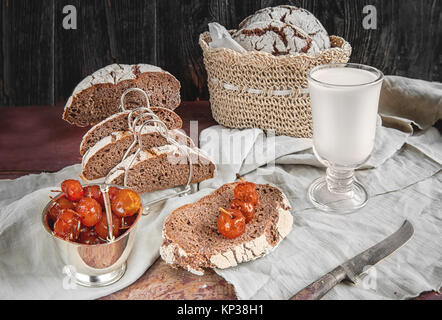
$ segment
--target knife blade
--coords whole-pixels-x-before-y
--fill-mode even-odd
[[[321,298],[336,285],[344,280],[348,280],[354,283],[358,282],[360,277],[365,271],[390,255],[404,245],[412,236],[414,232],[414,228],[410,222],[407,219],[403,224],[400,229],[382,241],[347,261],[297,293],[289,300],[313,300]]]

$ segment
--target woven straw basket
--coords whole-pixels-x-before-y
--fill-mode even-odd
[[[203,51],[204,61],[208,76],[208,84],[212,113],[213,117],[218,123],[231,128],[259,128],[265,130],[274,130],[275,134],[307,138],[312,136],[312,122],[309,96],[307,92],[307,72],[315,66],[330,63],[347,63],[351,54],[351,47],[349,43],[337,36],[330,36],[332,48],[322,51],[320,55],[315,57],[304,54],[277,56],[262,52],[255,52],[239,53],[233,50],[223,48],[211,49],[208,44],[211,40],[209,32],[200,35],[199,43]]]

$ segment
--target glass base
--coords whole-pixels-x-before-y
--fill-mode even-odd
[[[353,180],[352,182],[353,186],[351,191],[344,193],[336,193],[329,190],[326,177],[321,177],[313,182],[310,186],[308,192],[309,197],[314,206],[321,210],[335,214],[348,214],[356,211],[364,207],[368,200],[368,195],[364,187],[358,182]]]

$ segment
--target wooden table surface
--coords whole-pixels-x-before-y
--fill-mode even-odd
[[[0,108],[0,179],[12,179],[32,173],[49,172],[55,172],[67,166],[80,162],[80,156],[78,150],[82,135],[89,129],[72,126],[61,119],[64,103],[60,102],[55,106],[7,107]],[[146,272],[143,276],[130,286],[102,299],[223,299],[227,300],[236,299],[233,287],[212,271],[208,271],[204,276],[200,277],[183,270],[176,270],[166,264],[159,258]],[[216,123],[212,118],[209,105],[207,101],[199,102],[184,102],[175,110],[183,119],[183,129],[190,135],[190,121],[198,120],[198,132]],[[442,300],[442,295],[435,292],[428,292],[420,295],[417,299],[432,300]]]

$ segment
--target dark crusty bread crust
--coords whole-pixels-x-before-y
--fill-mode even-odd
[[[317,44],[320,50],[329,49],[330,47],[330,41],[328,33],[320,22],[312,13],[307,10],[293,6],[287,5],[281,5],[274,7],[268,7],[257,11],[243,20],[239,25],[239,29],[246,28],[259,21],[267,21],[274,20],[288,24],[294,25],[295,27],[299,28],[312,38]]]
[[[81,127],[95,124],[118,111],[122,94],[129,88],[139,88],[148,93],[151,107],[164,107],[174,110],[180,103],[180,83],[173,75],[156,67],[143,64],[133,65],[121,65],[115,64],[102,68],[83,80],[74,90],[65,107],[63,119],[70,123]],[[130,92],[125,99],[125,109],[131,109],[146,105],[145,97],[136,92]]]
[[[132,132],[126,131],[118,131],[120,132],[115,132],[101,140],[84,155],[82,166],[82,176],[90,181],[104,177],[116,166],[122,161],[124,155],[134,141]],[[167,139],[154,130],[152,126],[143,128],[150,130],[141,134],[142,145],[146,150],[155,147],[162,146],[168,144]],[[189,137],[177,130],[168,131],[169,137],[181,143],[189,146],[193,146],[193,143]],[[139,146],[134,146],[129,153],[129,155],[134,154]]]
[[[254,219],[246,227],[246,232],[238,238],[228,239],[219,233],[217,227],[217,221],[219,214],[219,207],[230,208],[230,203],[234,198],[233,190],[237,183],[231,183],[222,186],[213,193],[192,204],[185,205],[173,211],[166,219],[163,230],[163,242],[160,252],[163,259],[170,264],[182,267],[194,273],[201,274],[204,268],[225,268],[233,266],[239,263],[255,259],[267,253],[279,243],[291,230],[293,219],[290,213],[290,205],[287,199],[278,188],[268,185],[257,185],[259,200]]]
[[[96,124],[84,135],[80,147],[80,154],[83,155],[87,152],[87,150],[97,143],[98,141],[114,132],[121,131],[125,131],[129,129],[128,122],[128,116],[131,111],[124,111],[115,114]],[[160,120],[164,122],[169,130],[178,129],[182,128],[182,119],[174,112],[168,109],[152,107],[151,110],[158,116]],[[133,120],[143,111],[134,112],[132,119]],[[152,118],[147,116],[143,120]]]
[[[167,145],[160,147],[151,149],[143,152],[138,156],[129,170],[128,177],[127,186],[140,193],[150,192],[185,185],[188,181],[190,166],[187,159],[180,150],[171,145]],[[200,153],[200,149],[194,148],[192,150],[193,173],[191,183],[198,183],[214,177],[215,166],[210,160]],[[126,168],[132,157],[128,157],[125,161],[113,169],[114,174],[110,175],[109,183],[119,185],[123,185],[124,180],[124,170],[121,168]],[[181,160],[176,163],[174,156]],[[169,157],[173,157],[172,161]]]

